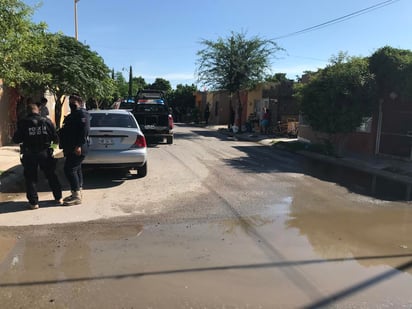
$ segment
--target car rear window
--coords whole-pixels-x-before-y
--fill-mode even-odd
[[[133,128],[137,128],[136,122],[135,121],[131,115],[118,114],[102,113],[94,113],[96,114],[91,114],[90,126],[93,127],[114,127]]]
[[[137,104],[135,108],[135,111],[140,112],[153,112],[157,113],[160,112],[164,112],[168,111],[168,107],[162,104]]]

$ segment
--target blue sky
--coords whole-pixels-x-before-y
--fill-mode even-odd
[[[77,4],[78,26],[78,38],[101,56],[109,67],[118,71],[133,66],[133,76],[143,76],[147,82],[153,82],[156,77],[166,78],[175,88],[176,84],[195,84],[196,52],[202,48],[201,39],[215,40],[219,37],[227,37],[232,32],[246,32],[248,37],[257,35],[265,39],[273,39],[335,19],[380,3],[385,0],[308,0],[209,0],[205,1],[189,0],[80,0]],[[325,67],[331,57],[343,50],[352,56],[369,56],[377,49],[386,45],[404,49],[412,49],[412,38],[410,32],[412,28],[412,0],[395,0],[380,8],[344,21],[307,33],[281,38],[275,41],[286,50],[277,54],[277,58],[272,61],[272,73],[284,72],[291,79],[301,75],[306,70],[314,70]],[[35,22],[43,21],[48,24],[50,33],[60,31],[69,36],[74,36],[74,0],[23,0],[30,6],[40,3],[32,18]],[[128,73],[124,70],[124,76],[128,78]]]

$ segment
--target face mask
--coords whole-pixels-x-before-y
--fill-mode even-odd
[[[74,103],[69,103],[70,109],[72,111],[77,110],[77,105]]]

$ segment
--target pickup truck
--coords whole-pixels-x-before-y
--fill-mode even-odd
[[[140,127],[146,138],[151,139],[155,138],[164,140],[166,138],[167,144],[173,144],[173,131],[174,123],[172,115],[164,97],[164,93],[162,91],[146,89],[138,92],[135,99],[135,103],[132,112],[138,122]]]

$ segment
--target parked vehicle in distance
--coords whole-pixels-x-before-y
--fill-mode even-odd
[[[120,109],[124,109],[129,111],[133,111],[135,104],[135,100],[130,98],[129,98],[121,100],[121,101],[118,108]]]
[[[138,177],[145,177],[147,173],[147,145],[145,137],[132,113],[126,110],[118,109],[112,109],[110,110],[89,110],[90,116],[89,150],[88,154],[83,162],[84,165],[89,166],[117,168],[125,168],[137,170]]]
[[[112,109],[124,109],[130,111],[132,111],[134,107],[135,103],[135,102],[134,98],[122,98],[124,99],[120,99],[113,103],[111,106]]]
[[[169,144],[173,144],[173,131],[174,123],[172,115],[164,97],[163,91],[146,89],[138,92],[136,96],[134,108],[132,112],[140,125],[143,133],[148,138],[153,138],[162,139],[166,138],[166,142]]]

